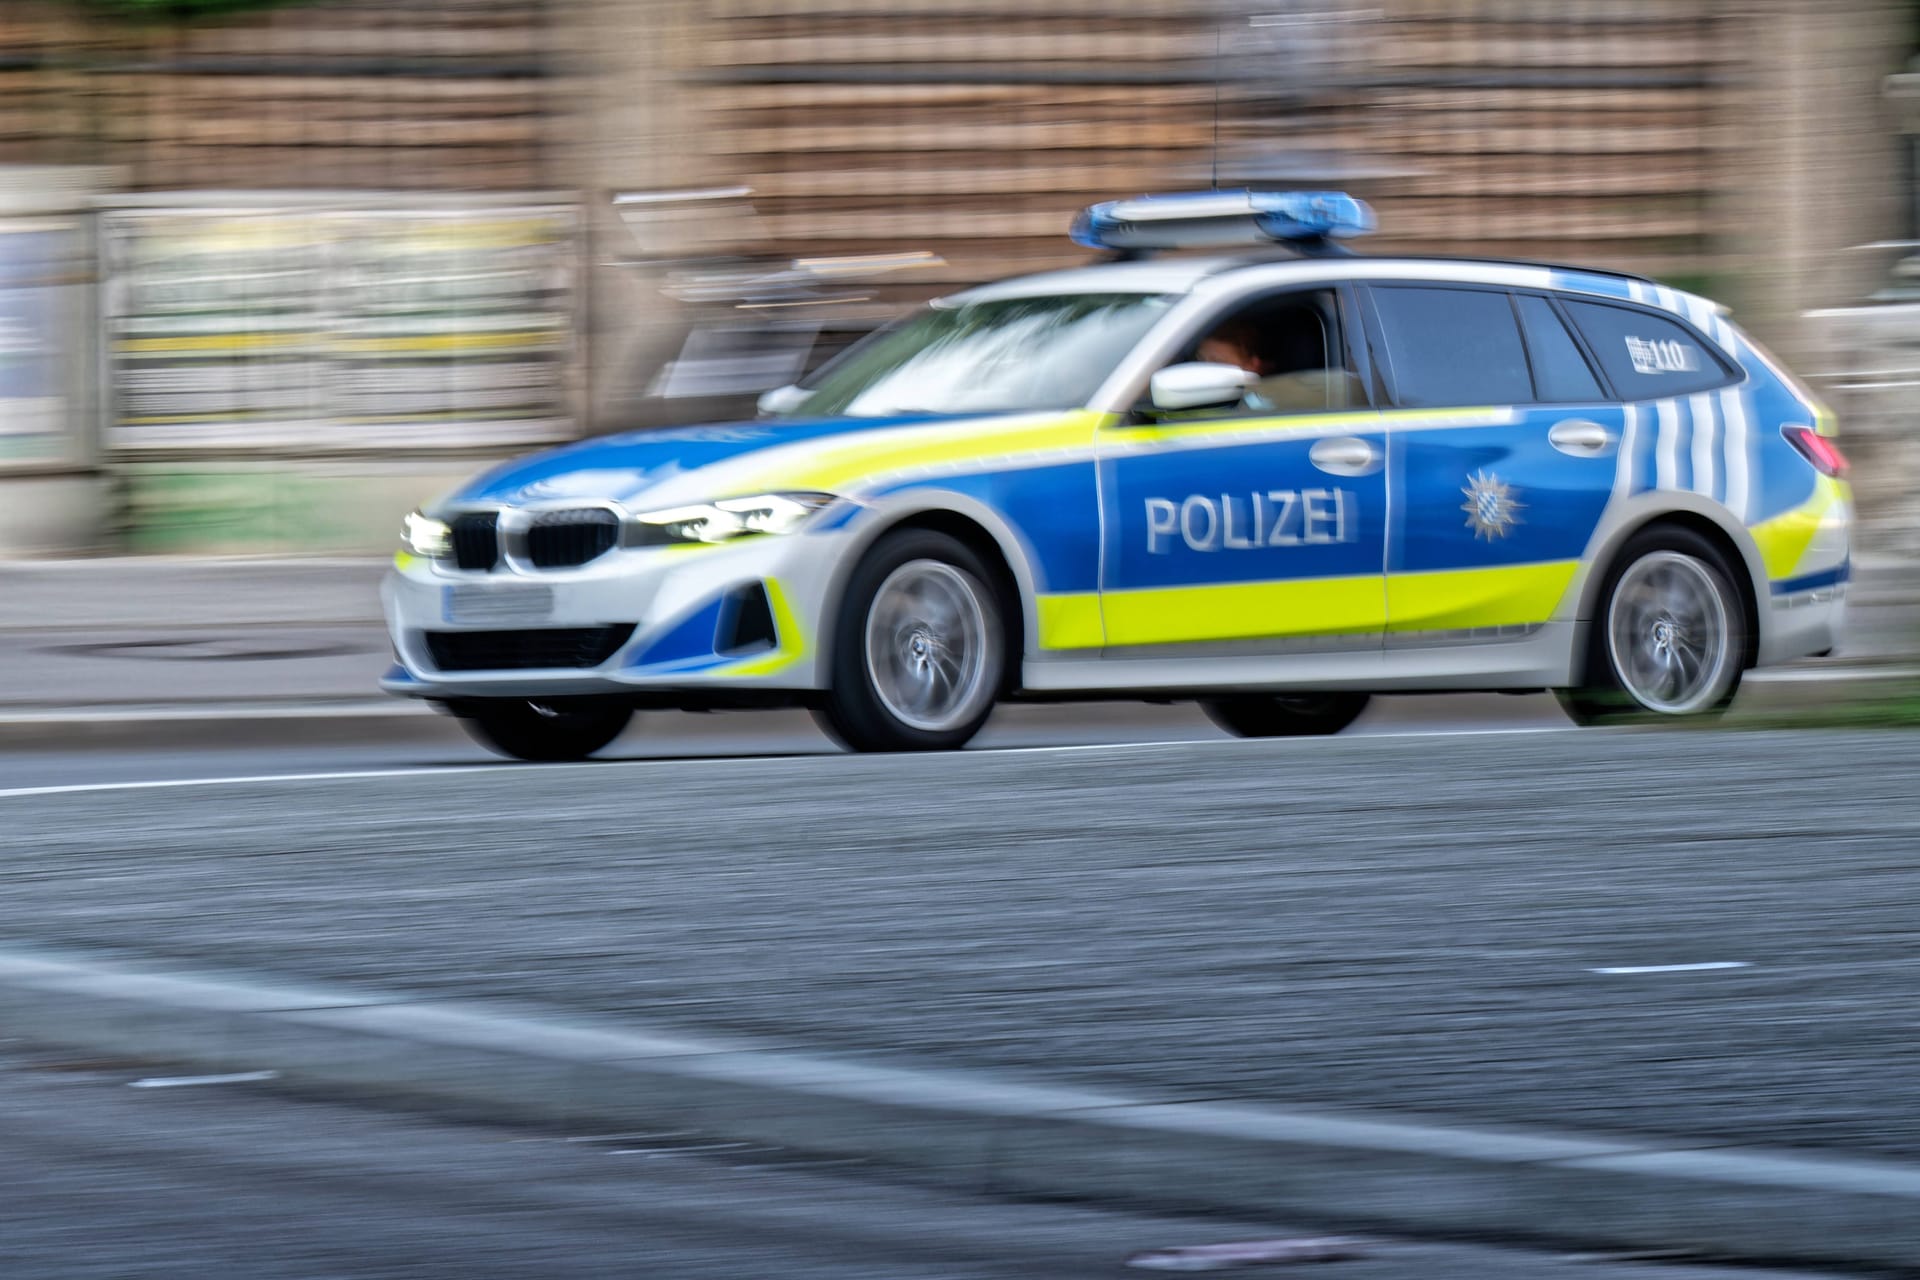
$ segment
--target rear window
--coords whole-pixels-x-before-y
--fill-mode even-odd
[[[1521,295],[1516,298],[1532,362],[1539,400],[1546,403],[1590,402],[1604,400],[1605,394],[1578,345],[1549,301],[1541,296]]]
[[[1563,303],[1601,364],[1604,372],[1622,399],[1641,400],[1683,395],[1722,386],[1736,380],[1730,365],[1692,330],[1669,317],[1638,309],[1562,298]]]
[[[1485,406],[1531,402],[1534,395],[1526,354],[1509,296],[1503,292],[1456,288],[1375,286],[1371,292],[1388,351],[1398,404],[1411,407]]]

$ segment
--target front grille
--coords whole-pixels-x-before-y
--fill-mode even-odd
[[[578,509],[544,512],[534,516],[526,535],[526,556],[531,565],[542,568],[566,567],[584,564],[611,550],[619,540],[619,519],[613,512],[603,508]]]
[[[491,571],[500,559],[497,512],[463,514],[455,517],[451,523],[452,542],[456,564],[462,570]]]
[[[595,667],[611,658],[632,635],[636,624],[627,623],[591,627],[488,631],[425,632],[424,640],[435,667],[444,672],[549,669],[582,669]]]

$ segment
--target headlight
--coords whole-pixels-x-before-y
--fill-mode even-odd
[[[409,552],[422,557],[432,559],[446,557],[451,551],[451,528],[446,522],[429,517],[418,511],[413,511],[403,519],[402,543]]]
[[[719,543],[750,534],[790,532],[812,514],[835,501],[834,494],[791,492],[722,500],[640,514],[634,517],[640,546],[694,543]]]

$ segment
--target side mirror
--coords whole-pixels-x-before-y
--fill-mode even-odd
[[[1245,391],[1259,381],[1257,375],[1233,365],[1217,363],[1192,362],[1169,366],[1153,374],[1150,383],[1150,399],[1156,409],[1167,411],[1235,405],[1240,402]]]
[[[766,391],[757,400],[757,411],[764,416],[776,416],[790,412],[806,400],[811,393],[797,385],[791,384]]]

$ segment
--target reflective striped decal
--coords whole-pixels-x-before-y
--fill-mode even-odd
[[[1615,483],[1613,489],[1613,498],[1617,501],[1636,493],[1635,482],[1636,456],[1640,441],[1640,406],[1626,403],[1623,407],[1623,431],[1617,455]]]
[[[1724,428],[1725,488],[1725,504],[1743,524],[1749,520],[1751,467],[1749,417],[1743,392],[1737,387],[1724,389],[1720,394]]]
[[[1715,498],[1719,480],[1716,449],[1718,435],[1713,396],[1709,392],[1692,395],[1690,404],[1692,423],[1691,489],[1696,493],[1709,498]]]
[[[1658,422],[1655,486],[1663,490],[1671,490],[1679,487],[1678,477],[1682,430],[1681,408],[1677,401],[1669,399],[1660,401],[1654,406]]]

